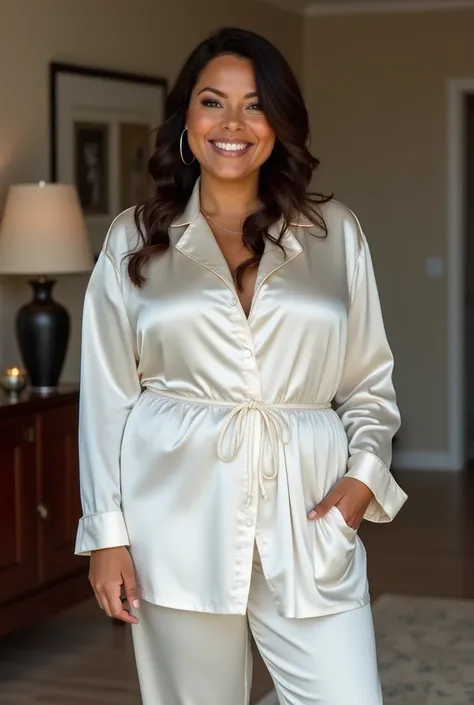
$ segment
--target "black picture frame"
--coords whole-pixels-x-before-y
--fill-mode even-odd
[[[50,182],[66,182],[75,184],[82,204],[93,250],[97,253],[107,225],[122,210],[136,203],[127,202],[126,196],[131,197],[132,191],[127,185],[124,175],[130,163],[135,165],[133,193],[143,193],[144,166],[146,162],[143,153],[144,128],[151,135],[164,118],[166,100],[168,92],[168,80],[163,77],[64,62],[52,61],[49,66],[50,154]],[[98,160],[93,172],[97,180],[94,200],[84,184],[84,165],[78,163],[79,148],[88,137],[90,141],[88,155]],[[113,111],[121,108],[120,101],[122,93],[124,97],[123,117]],[[77,107],[74,103],[74,86],[80,86]],[[112,96],[109,117],[105,108],[108,95]],[[124,152],[125,149],[134,150],[133,154]],[[146,115],[147,119],[141,119],[141,114]],[[114,168],[110,166],[112,160]]]

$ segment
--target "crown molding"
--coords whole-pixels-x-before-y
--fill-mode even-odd
[[[310,17],[319,16],[350,15],[383,14],[426,13],[466,10],[474,10],[474,0],[392,0],[376,2],[336,2],[332,0],[327,0],[323,2],[313,2],[306,8],[305,15]]]
[[[257,0],[257,2],[261,2],[268,6],[269,5],[291,13],[296,14],[300,16],[306,16],[307,10],[311,8],[311,3],[308,8],[308,0],[300,0],[295,4],[293,0]]]

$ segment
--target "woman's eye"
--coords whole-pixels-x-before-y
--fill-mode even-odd
[[[215,108],[216,107],[221,107],[219,102],[215,100],[207,98],[202,101],[202,105],[205,107]]]
[[[202,105],[207,108],[223,108],[220,102],[214,99],[208,98],[204,98],[201,102]],[[260,103],[256,102],[247,106],[246,109],[250,111],[263,111]]]

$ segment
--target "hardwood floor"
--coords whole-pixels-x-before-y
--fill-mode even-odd
[[[140,705],[129,628],[115,626],[106,619],[91,600],[76,608],[44,622],[34,629],[23,630],[0,640],[0,705]],[[361,535],[367,547],[373,599],[385,592],[438,596],[474,597],[474,470],[463,473],[424,472],[398,472],[397,478],[409,495],[409,500],[394,523],[385,525],[364,524]],[[271,687],[270,676],[257,656],[255,660],[252,703],[256,704]]]

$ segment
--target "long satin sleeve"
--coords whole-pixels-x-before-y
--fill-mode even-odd
[[[120,451],[123,432],[127,418],[141,391],[137,367],[134,338],[124,305],[120,274],[117,266],[107,252],[102,251],[93,272],[86,292],[83,316],[80,396],[79,442],[80,479],[83,514],[79,524],[75,553],[87,555],[94,550],[129,544],[129,539],[121,508]]]
[[[400,425],[400,416],[392,381],[393,359],[385,331],[375,276],[368,244],[363,234],[359,232],[361,248],[357,258],[351,289],[346,355],[340,384],[335,398],[336,406],[348,438],[349,454],[347,476],[360,480],[370,488],[374,496],[363,518],[375,522],[385,522],[393,520],[407,498],[389,471],[392,458],[392,440]]]

